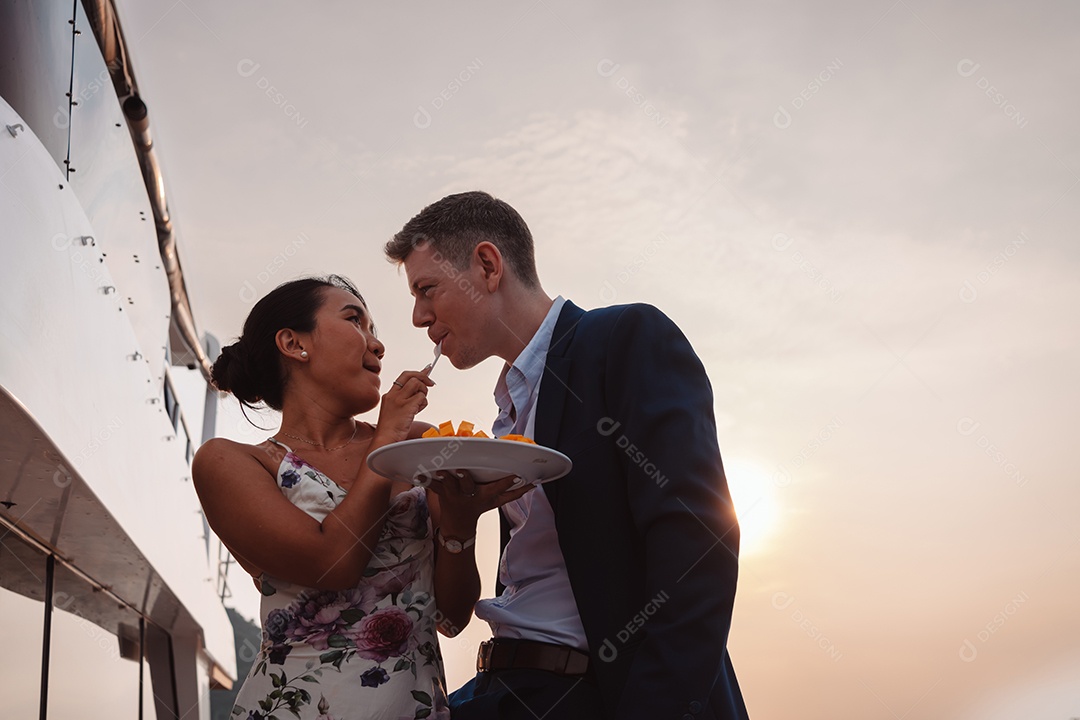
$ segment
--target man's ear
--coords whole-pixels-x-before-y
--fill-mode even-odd
[[[310,359],[305,350],[303,337],[292,329],[288,328],[283,328],[276,333],[275,338],[275,342],[278,349],[285,356],[300,362],[306,362]]]
[[[492,243],[488,241],[482,241],[475,247],[473,257],[480,270],[482,279],[489,293],[493,293],[497,290],[502,280],[505,267],[503,257],[499,249]]]

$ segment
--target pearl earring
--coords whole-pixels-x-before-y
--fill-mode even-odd
[[[306,359],[307,357],[308,359],[308,352],[302,350],[300,354],[301,357]]]

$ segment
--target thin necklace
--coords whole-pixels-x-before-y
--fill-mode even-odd
[[[344,444],[331,448],[329,448],[324,445],[299,436],[294,435],[283,431],[280,431],[283,435],[317,447],[323,448],[327,452],[332,452],[343,448],[352,443],[355,438],[359,424],[354,421],[354,430],[351,437]]]

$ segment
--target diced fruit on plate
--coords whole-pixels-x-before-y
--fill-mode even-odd
[[[456,437],[491,438],[482,430],[474,430],[474,424],[467,421],[462,421],[456,430],[452,421],[441,422],[438,428],[430,428],[422,434],[421,438]],[[497,439],[536,444],[534,440],[521,434],[506,434]]]

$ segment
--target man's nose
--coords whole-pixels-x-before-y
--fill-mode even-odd
[[[423,303],[415,302],[412,315],[412,321],[415,327],[421,328],[431,326],[434,321],[434,314]]]

